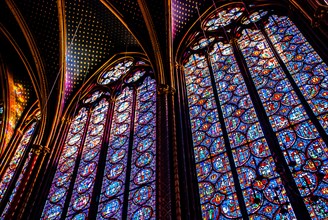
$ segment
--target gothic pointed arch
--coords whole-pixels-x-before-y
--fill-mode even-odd
[[[294,23],[279,8],[231,3],[209,11],[199,19],[200,27],[194,27],[184,50],[180,51],[181,57],[180,80],[184,88],[181,92],[188,114],[186,118],[190,123],[185,127],[190,130],[189,136],[193,151],[191,156],[198,189],[194,194],[203,219],[326,219],[328,176],[327,143],[327,91],[328,67]]]
[[[34,143],[39,122],[40,122],[40,111],[37,107],[37,103],[35,103],[29,110],[24,112],[25,115],[22,117],[21,121],[15,130],[14,134],[10,143],[10,149],[12,150],[6,152],[2,158],[0,165],[0,206],[1,218],[5,218],[8,213],[10,208],[13,208],[14,204],[14,198],[17,194],[18,190],[22,188],[23,179],[34,167],[29,167],[31,163],[36,147],[33,143]]]
[[[51,184],[47,198],[44,205],[41,219],[76,218],[80,219],[137,218],[143,217],[149,219],[156,218],[156,152],[156,83],[152,69],[144,58],[126,55],[113,61],[94,77],[85,91],[78,95],[78,103],[70,105],[69,116],[71,118],[67,129],[61,135],[64,140],[54,165],[55,172],[51,177]]]

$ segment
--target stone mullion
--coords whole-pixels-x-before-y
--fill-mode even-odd
[[[296,217],[303,220],[310,219],[310,217],[306,207],[296,185],[292,174],[287,163],[279,145],[278,139],[276,136],[276,132],[274,132],[270,122],[269,118],[266,114],[266,112],[251,76],[251,74],[247,66],[245,58],[240,50],[236,39],[231,39],[230,43],[232,46],[234,54],[238,64],[246,86],[248,90],[256,112],[259,119],[259,123],[263,129],[263,134],[267,140],[268,146],[271,152],[274,162],[276,166],[276,172],[281,176],[281,180],[283,185],[290,200],[291,206],[293,207]]]
[[[179,183],[183,184],[183,188],[180,188],[181,192],[180,192],[184,197],[180,204],[182,212],[182,218],[193,219],[198,219],[202,218],[201,207],[200,203],[196,169],[194,161],[195,161],[194,156],[192,136],[191,132],[188,132],[191,130],[190,123],[184,123],[186,122],[190,122],[190,119],[188,111],[188,104],[186,86],[185,88],[186,83],[184,77],[184,67],[181,65],[176,65],[177,72],[176,76],[177,100],[177,106],[179,113],[177,119],[178,131],[180,131],[177,138],[180,146],[177,150],[178,154],[180,167],[180,174]]]
[[[156,129],[157,141],[156,145],[157,147],[157,207],[156,207],[158,219],[172,219],[172,207],[176,207],[176,204],[172,204],[172,200],[179,201],[179,192],[175,192],[173,196],[172,193],[175,189],[172,188],[172,184],[176,185],[176,175],[172,173],[177,170],[172,170],[172,139],[174,140],[177,138],[172,138],[170,131],[175,122],[175,118],[172,117],[175,111],[169,108],[174,106],[171,101],[173,100],[172,90],[166,85],[159,85],[157,91],[157,97],[156,101],[157,109],[157,125]],[[181,215],[178,210],[175,214],[177,219],[179,219]]]

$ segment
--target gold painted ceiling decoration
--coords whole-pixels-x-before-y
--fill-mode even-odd
[[[128,50],[140,50],[137,42],[134,38],[118,19],[99,1],[92,1],[86,0],[84,1],[68,1],[65,6],[65,10],[67,27],[67,40],[66,63],[65,101],[69,99],[76,89],[80,88],[81,84],[85,81],[85,77],[96,70],[95,68],[98,67],[116,53]]]

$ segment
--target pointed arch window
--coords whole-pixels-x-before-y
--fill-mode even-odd
[[[93,218],[102,219],[143,218],[155,218],[156,206],[156,85],[151,69],[145,62],[136,60],[132,58],[124,58],[111,65],[105,72],[101,74],[97,81],[99,85],[93,93],[82,100],[80,109],[72,121],[67,134],[47,200],[42,215],[42,219],[52,219],[67,218],[82,219]]]
[[[231,5],[214,11],[202,23],[202,29],[190,44],[184,64],[184,72],[192,136],[201,210],[204,219],[248,218],[253,219],[295,219],[305,214],[313,219],[327,219],[328,156],[327,121],[327,87],[328,69],[326,65],[298,29],[288,17],[276,15],[275,11],[253,8],[246,10],[243,5]]]
[[[23,135],[19,141],[18,140],[18,145],[7,165],[6,165],[4,160],[4,168],[3,172],[1,176],[0,187],[0,203],[6,205],[2,211],[1,217],[4,218],[11,204],[24,175],[25,175],[27,166],[30,162],[32,154],[32,142],[34,133],[37,125],[37,121],[32,121],[34,122],[29,122],[27,127],[23,130]]]

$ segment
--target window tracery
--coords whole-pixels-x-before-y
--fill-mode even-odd
[[[42,215],[42,219],[57,219],[62,218],[87,219],[92,215],[98,219],[122,219],[125,215],[129,218],[137,218],[143,215],[150,219],[154,219],[156,215],[156,147],[155,143],[156,135],[156,84],[149,66],[145,62],[131,58],[125,58],[111,65],[98,79],[98,89],[93,92],[81,102],[81,108],[71,124],[46,203]],[[91,214],[91,209],[97,210]]]
[[[295,198],[286,188],[285,172],[281,172],[281,164],[285,164],[298,192],[304,203],[312,219],[323,219],[327,217],[324,213],[327,202],[325,190],[327,186],[327,156],[323,154],[313,156],[312,151],[327,152],[326,142],[327,134],[319,130],[327,131],[326,84],[327,66],[288,17],[275,15],[274,11],[253,8],[250,13],[242,6],[236,5],[220,9],[209,15],[202,24],[203,37],[195,39],[189,50],[189,54],[184,65],[184,71],[197,177],[202,214],[204,219],[224,219],[231,218],[238,219],[245,215],[252,219],[262,218],[269,219],[280,218],[295,219],[297,214],[293,202]],[[295,86],[299,87],[300,93]]]

